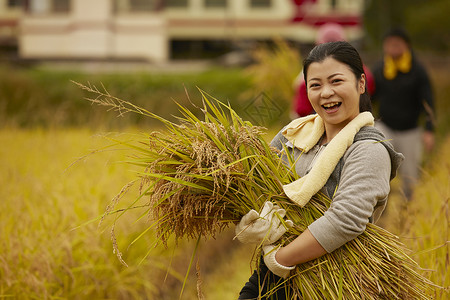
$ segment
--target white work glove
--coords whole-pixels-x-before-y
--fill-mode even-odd
[[[281,221],[286,214],[286,211],[278,206],[269,201],[266,201],[260,213],[252,209],[249,213],[242,217],[241,221],[236,225],[235,230],[236,238],[241,242],[245,244],[258,244],[267,245],[272,244],[281,238],[284,233],[293,226],[293,222],[290,220]]]
[[[279,250],[279,246],[269,245],[265,245],[267,246],[263,246],[263,250],[264,254],[263,258],[266,265],[271,272],[280,277],[286,279],[289,275],[291,270],[295,269],[295,266],[288,267],[282,265],[277,262],[275,256],[278,250]]]

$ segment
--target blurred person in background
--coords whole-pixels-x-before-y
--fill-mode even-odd
[[[292,117],[293,119],[315,113],[309,100],[307,95],[307,91],[305,82],[303,78],[303,69],[295,79],[293,84],[295,92],[293,100],[293,106]],[[324,43],[338,41],[346,41],[346,38],[344,28],[340,25],[336,23],[326,23],[319,28],[317,34],[315,44],[318,45]],[[372,95],[374,90],[374,81],[373,76],[370,70],[364,65],[363,65],[366,78],[367,87],[369,95]]]
[[[420,176],[419,169],[421,163],[423,146],[428,152],[433,149],[435,141],[434,135],[433,116],[434,107],[432,89],[426,69],[416,58],[412,50],[410,39],[406,31],[400,28],[395,28],[387,32],[383,39],[383,59],[379,61],[373,69],[375,81],[375,91],[372,98],[379,103],[379,120],[376,125],[392,142],[396,150],[404,154],[405,160],[399,171],[402,181],[402,189],[407,200],[411,199],[414,184]],[[419,126],[419,120],[423,112],[426,118],[424,131]]]

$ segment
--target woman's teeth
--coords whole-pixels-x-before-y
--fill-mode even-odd
[[[322,105],[325,109],[328,109],[336,106],[340,106],[341,103],[339,102],[332,102],[334,103],[330,103]]]

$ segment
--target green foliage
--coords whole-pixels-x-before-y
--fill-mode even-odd
[[[412,37],[413,45],[420,49],[422,49],[434,52],[448,53],[450,50],[450,20],[448,16],[450,15],[450,6],[448,0],[433,0],[431,1],[416,1],[417,5],[409,5],[405,10],[405,26],[409,31]]]
[[[440,143],[446,140],[450,131],[450,101],[447,100],[450,99],[450,82],[449,69],[448,62],[444,61],[440,61],[439,58],[437,61],[429,66],[430,74],[431,81],[434,89],[433,90],[435,98],[435,120],[436,134],[438,142]]]
[[[83,100],[83,94],[70,80],[86,83],[90,82],[99,86],[103,85],[112,93],[126,99],[133,99],[133,102],[154,112],[170,119],[172,115],[177,113],[173,100],[186,104],[188,100],[187,94],[198,95],[197,85],[205,90],[216,95],[225,101],[229,101],[237,107],[244,107],[246,102],[250,101],[256,95],[248,95],[248,98],[242,98],[241,94],[249,88],[249,80],[237,69],[212,69],[201,72],[189,72],[174,74],[160,74],[139,72],[99,74],[87,74],[79,72],[58,71],[33,68],[29,69],[15,69],[0,65],[0,126],[13,126],[28,127],[37,126],[41,127],[82,126],[105,128],[125,127],[130,125],[149,126],[154,125],[150,119],[137,115],[125,115],[118,123],[115,115],[93,108],[90,104]]]
[[[444,53],[450,50],[450,34],[448,28],[450,28],[450,22],[448,16],[450,13],[450,7],[447,0],[430,0],[426,1],[420,0],[398,0],[394,1],[384,0],[379,0],[375,1],[368,1],[365,12],[364,19],[370,47],[379,47],[384,33],[392,27],[401,26],[409,31],[414,46],[418,49]]]

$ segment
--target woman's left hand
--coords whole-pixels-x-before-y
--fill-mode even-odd
[[[263,258],[266,265],[270,271],[276,275],[285,279],[289,276],[291,270],[295,269],[295,266],[284,266],[278,263],[275,257],[277,252],[280,248],[279,246],[269,245],[265,246],[263,246],[263,250],[264,254]]]

